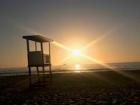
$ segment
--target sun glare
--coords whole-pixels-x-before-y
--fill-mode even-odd
[[[81,54],[80,50],[76,49],[77,50],[73,50],[72,54],[75,56],[80,56]]]
[[[80,68],[81,68],[80,64],[75,64],[75,72],[79,73],[80,72]]]

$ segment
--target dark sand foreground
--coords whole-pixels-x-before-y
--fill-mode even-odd
[[[108,71],[97,72],[83,73],[71,73],[53,74],[53,78],[49,78],[46,74],[46,77],[44,81],[44,83],[41,77],[41,82],[37,82],[37,79],[35,75],[33,78],[33,83],[31,87],[29,89],[29,82],[27,76],[22,76],[4,77],[0,77],[0,105],[112,105],[140,105],[140,70],[136,70],[132,71],[121,71],[117,73],[118,72]]]

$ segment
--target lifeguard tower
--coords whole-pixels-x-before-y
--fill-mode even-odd
[[[49,67],[49,74],[52,75],[51,66],[51,43],[53,40],[40,35],[31,35],[27,36],[23,36],[24,39],[26,39],[27,46],[27,50],[28,64],[29,76],[33,75],[32,74],[31,69],[33,67],[35,67],[37,71],[38,76],[39,74],[39,67],[42,67],[43,73],[44,75],[45,71],[45,68],[46,66]],[[43,44],[46,43],[48,44],[48,54],[46,54],[44,53]],[[33,45],[34,45],[34,49],[35,50],[31,51],[31,47],[33,47],[33,46],[30,45],[32,41]]]

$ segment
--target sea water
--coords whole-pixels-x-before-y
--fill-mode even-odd
[[[52,67],[52,72],[55,73],[63,73],[76,72],[74,71],[79,70],[81,72],[93,72],[100,71],[111,70],[111,69],[107,67],[111,67],[112,69],[119,70],[140,70],[140,62],[128,62],[126,63],[109,63],[105,65],[109,65],[108,66],[104,66],[99,64],[78,64],[79,66],[80,67],[76,68],[75,64],[68,65],[68,64],[53,66]],[[14,76],[19,75],[28,75],[28,69],[27,67],[24,67],[20,68],[0,68],[0,76],[11,76],[16,75]],[[34,67],[32,70],[33,75],[34,74],[36,73],[36,69]],[[48,71],[48,68],[46,68],[44,69]],[[40,70],[42,69],[40,68],[39,68]]]

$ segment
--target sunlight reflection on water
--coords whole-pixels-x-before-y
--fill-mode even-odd
[[[81,67],[80,64],[75,64],[75,70],[73,70],[77,73],[78,73],[82,72],[80,70]]]

